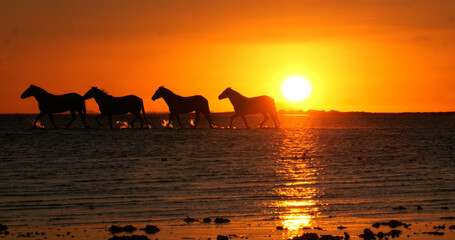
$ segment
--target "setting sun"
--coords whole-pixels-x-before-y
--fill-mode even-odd
[[[294,101],[300,101],[305,99],[310,95],[311,91],[311,87],[309,83],[305,78],[298,76],[288,77],[283,83],[282,86],[282,92],[285,97],[289,100]]]

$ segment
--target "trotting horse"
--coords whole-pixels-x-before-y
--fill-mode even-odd
[[[66,128],[69,128],[72,122],[77,119],[76,111],[82,120],[85,129],[87,127],[86,122],[86,109],[85,102],[82,96],[78,94],[74,93],[70,93],[61,95],[57,95],[51,94],[41,88],[34,85],[30,85],[29,88],[22,93],[21,98],[24,99],[33,96],[37,100],[39,107],[40,112],[35,119],[33,123],[33,127],[35,128],[38,120],[44,115],[47,114],[54,128],[57,128],[52,113],[60,113],[70,111],[72,118],[70,122],[66,126]]]
[[[180,96],[174,93],[168,89],[160,86],[151,99],[154,101],[160,98],[163,98],[169,108],[170,113],[168,122],[165,128],[169,128],[168,127],[175,115],[177,121],[182,128],[184,128],[179,118],[179,114],[184,114],[189,113],[195,111],[195,123],[194,127],[197,127],[199,120],[199,114],[202,112],[209,124],[210,128],[213,128],[213,122],[211,118],[210,113],[209,107],[207,99],[200,95],[185,97]]]
[[[279,121],[277,116],[275,104],[274,99],[268,96],[260,96],[249,98],[242,95],[231,88],[227,88],[217,97],[221,100],[228,97],[235,110],[235,114],[231,117],[229,126],[232,128],[232,124],[234,117],[241,116],[247,128],[249,128],[248,124],[245,117],[246,114],[253,114],[260,113],[264,116],[264,120],[260,124],[260,128],[262,128],[264,124],[270,116],[273,120],[275,124],[275,128],[279,128]]]
[[[146,119],[145,112],[142,99],[136,96],[132,95],[117,97],[112,96],[101,90],[96,87],[92,87],[84,96],[83,98],[86,99],[94,98],[99,107],[101,114],[96,117],[97,124],[103,127],[103,125],[99,119],[104,116],[108,116],[109,120],[110,128],[113,128],[112,115],[122,115],[128,113],[130,113],[135,116],[131,123],[131,127],[133,127],[136,120],[139,119],[141,124],[142,129],[145,121],[146,126],[148,124]],[[140,113],[142,109],[142,117]]]

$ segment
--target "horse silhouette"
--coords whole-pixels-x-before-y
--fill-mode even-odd
[[[180,120],[179,114],[184,114],[189,113],[195,111],[195,123],[194,127],[197,127],[199,120],[199,114],[202,112],[209,124],[209,128],[213,128],[213,122],[211,118],[210,113],[209,107],[207,99],[200,95],[185,97],[180,96],[174,93],[168,89],[163,87],[159,87],[152,97],[153,102],[154,101],[162,97],[168,106],[170,112],[169,119],[167,123],[166,128],[168,128],[173,118],[176,117],[177,121],[182,128],[184,128]]]
[[[131,123],[131,127],[134,127],[135,120],[139,119],[141,124],[141,128],[143,128],[144,124],[148,124],[146,119],[145,112],[142,99],[134,95],[123,96],[121,97],[116,97],[112,96],[101,90],[96,87],[92,87],[84,96],[83,98],[86,99],[94,98],[99,107],[101,114],[96,117],[97,122],[101,127],[105,126],[100,122],[100,117],[108,116],[109,120],[110,128],[113,128],[112,115],[122,115],[128,113],[130,113],[135,116]],[[140,113],[142,109],[142,117]]]
[[[62,113],[68,111],[70,111],[72,118],[70,122],[66,126],[66,128],[69,128],[72,122],[77,119],[76,111],[82,120],[85,129],[87,127],[86,122],[86,109],[85,102],[82,96],[76,93],[71,93],[60,95],[56,95],[49,93],[43,89],[34,85],[31,85],[22,93],[21,98],[24,99],[33,96],[37,100],[40,112],[35,119],[33,123],[33,127],[35,128],[38,120],[44,115],[47,114],[54,128],[57,128],[52,113]]]
[[[248,124],[246,120],[245,115],[249,114],[253,114],[260,113],[264,116],[264,120],[260,124],[260,128],[262,128],[264,123],[268,120],[269,116],[272,118],[275,124],[275,128],[279,128],[279,122],[276,110],[274,99],[268,96],[260,96],[249,98],[242,95],[231,88],[227,88],[217,97],[221,100],[228,97],[235,110],[235,114],[231,117],[229,127],[232,128],[232,124],[234,117],[241,116],[247,128],[249,128]]]

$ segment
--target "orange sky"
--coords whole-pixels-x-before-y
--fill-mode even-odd
[[[268,95],[275,98],[279,109],[305,109],[386,112],[419,111],[455,111],[455,1],[421,0],[393,0],[345,1],[334,0],[288,1],[209,0],[191,1],[182,0],[142,1],[76,1],[44,0],[38,1],[4,0],[0,2],[0,113],[34,113],[38,111],[36,102],[32,99],[21,100],[20,95],[32,82],[54,94],[76,92],[82,95],[92,86],[99,86],[115,96],[134,94],[144,99],[146,111],[168,111],[163,99],[153,102],[150,98],[161,84],[183,96],[200,94],[208,99],[212,111],[232,111],[229,100],[218,101],[217,97],[228,85],[247,96]],[[312,84],[312,93],[306,101],[290,103],[281,95],[281,84],[285,78],[295,75],[305,76]],[[88,100],[88,109],[99,111],[93,100]]]

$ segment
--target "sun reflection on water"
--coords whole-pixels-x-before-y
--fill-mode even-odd
[[[282,220],[281,224],[282,222],[283,227],[289,231],[290,231],[290,234],[295,235],[299,235],[297,234],[301,231],[299,230],[302,229],[312,226],[311,225],[310,223],[312,216],[306,215],[296,215],[294,216],[287,218],[289,219]]]
[[[278,209],[279,219],[277,225],[281,226],[288,231],[285,233],[292,236],[296,236],[302,233],[303,230],[316,226],[313,220],[319,213],[320,209],[318,201],[311,199],[311,197],[306,198],[298,198],[295,200],[285,200],[276,202],[274,206]]]
[[[297,234],[300,229],[306,228],[311,226],[311,222],[313,215],[313,210],[314,212],[313,206],[315,205],[315,201],[311,200],[305,201],[284,201],[278,204],[283,208],[287,210],[281,214],[280,219],[282,226],[293,234]]]
[[[282,140],[281,153],[277,160],[276,173],[283,181],[275,187],[274,192],[279,199],[271,204],[279,216],[279,220],[275,223],[287,230],[283,233],[283,237],[296,236],[302,234],[304,230],[317,226],[317,222],[315,222],[315,218],[320,214],[323,204],[318,200],[320,196],[324,195],[323,190],[317,186],[318,180],[324,167],[314,153],[318,145],[307,136],[301,132],[288,132],[285,139]]]

